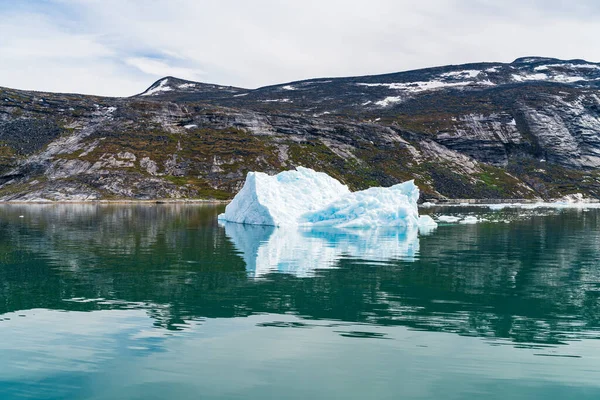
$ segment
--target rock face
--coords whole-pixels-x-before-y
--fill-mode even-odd
[[[251,90],[186,81],[171,77],[162,78],[143,93],[129,98],[116,98],[31,92],[0,88],[0,200],[60,200],[195,198],[230,199],[240,189],[248,171],[277,172],[301,165],[325,172],[357,191],[372,186],[388,186],[414,178],[424,198],[556,198],[575,193],[600,199],[600,65],[576,59],[570,61],[529,57],[508,64],[486,63],[442,67],[376,76],[308,80]]]

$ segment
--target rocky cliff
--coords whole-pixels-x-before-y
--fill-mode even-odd
[[[301,165],[324,171],[357,189],[415,179],[426,198],[554,198],[577,192],[600,199],[600,65],[580,60],[562,60],[532,57],[515,60],[512,64],[486,63],[444,67],[375,76],[307,80],[251,90],[186,81],[171,77],[162,78],[143,93],[126,99],[23,91],[0,88],[0,200],[64,200],[184,198],[229,199],[239,189],[248,170],[258,170],[273,173]]]

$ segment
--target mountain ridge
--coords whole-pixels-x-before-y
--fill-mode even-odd
[[[465,198],[554,198],[580,192],[590,198],[600,198],[600,64],[579,60],[561,60],[545,57],[521,57],[510,63],[475,63],[436,67],[388,74],[335,78],[318,78],[249,89],[190,81],[168,76],[156,81],[140,94],[121,98],[0,89],[0,201],[189,198],[230,199],[243,182],[246,172],[253,170],[274,173],[300,165],[322,170],[357,189],[378,185],[386,186],[413,178],[422,189],[424,199]]]

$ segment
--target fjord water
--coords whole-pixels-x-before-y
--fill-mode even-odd
[[[496,219],[513,222],[484,222],[472,225],[443,225],[427,235],[394,231],[287,231],[274,228],[233,225],[219,226],[215,218],[223,207],[191,205],[6,205],[0,207],[0,399],[303,399],[307,398],[380,399],[533,399],[600,399],[600,210],[514,210],[486,211]],[[431,213],[484,213],[483,209],[452,208]]]

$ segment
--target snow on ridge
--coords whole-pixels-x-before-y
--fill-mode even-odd
[[[284,98],[282,99],[274,99],[258,100],[261,102],[265,103],[274,102],[289,103],[294,102],[288,98]]]
[[[552,76],[552,80],[563,83],[573,83],[586,80],[586,78],[579,76],[569,76],[562,74],[558,75]]]
[[[441,74],[440,77],[451,78],[474,78],[478,76],[478,75],[482,73],[482,71],[478,70],[464,70],[460,71],[455,71],[444,73]]]
[[[144,96],[148,96],[153,95],[157,93],[171,91],[174,89],[168,86],[167,85],[167,84],[169,80],[168,78],[161,80],[158,85],[154,87],[149,89],[141,95]]]
[[[563,64],[549,64],[536,67],[534,70],[546,70],[550,68],[562,68],[583,69],[593,69],[600,70],[600,66],[599,65],[591,64],[582,64],[567,63]]]
[[[492,67],[485,70],[485,72],[492,73],[496,73],[500,71],[501,69],[501,67],[499,66],[494,66],[496,67]]]
[[[286,85],[280,88],[283,90],[285,90],[292,91],[296,90],[298,89],[291,85]]]
[[[549,75],[545,73],[536,73],[534,74],[513,74],[512,79],[517,82],[532,81],[552,81],[562,83],[573,83],[588,80],[584,77],[580,76],[570,76],[562,74]]]
[[[546,59],[539,57],[532,57],[530,58],[522,58],[518,60],[519,62],[524,63],[532,63],[541,61],[546,60],[550,60],[546,58]],[[516,59],[515,61],[517,61]]]
[[[391,90],[404,91],[402,92],[415,93],[437,90],[448,88],[457,88],[475,84],[477,85],[490,86],[495,86],[496,84],[489,80],[475,81],[447,82],[436,80],[430,81],[421,81],[397,83],[356,83],[357,86],[374,87],[386,87]],[[389,96],[381,100],[374,103],[382,107],[386,107],[392,104],[403,100],[403,96]]]
[[[548,80],[548,75],[543,73],[538,73],[534,74],[522,74],[520,75],[516,74],[512,74],[513,81],[514,80],[518,82],[528,81],[543,80]]]
[[[180,89],[186,89],[195,88],[196,86],[196,84],[190,83],[185,83],[177,86]]]
[[[357,83],[358,86],[375,87],[386,87],[392,90],[400,90],[415,93],[430,90],[442,89],[444,88],[466,86],[474,83],[473,81],[451,82],[444,82],[437,80],[433,80],[431,81],[422,81],[399,83]]]

